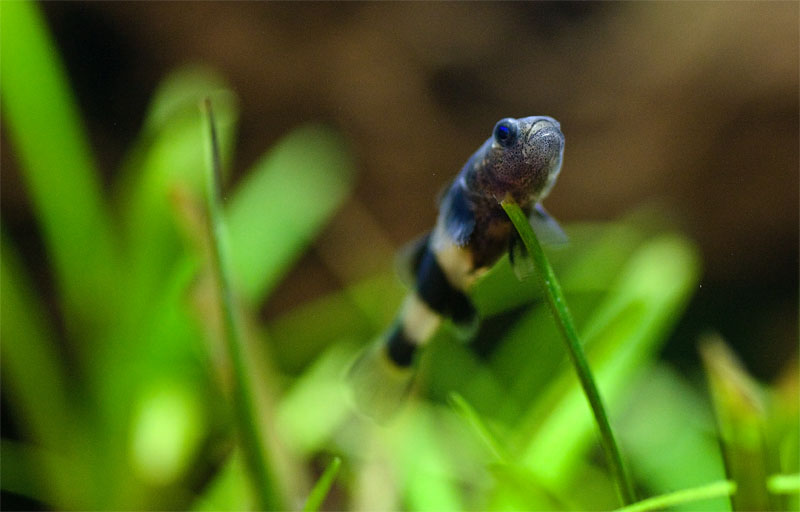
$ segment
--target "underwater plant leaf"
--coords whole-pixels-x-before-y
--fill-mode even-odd
[[[315,484],[302,510],[309,512],[315,512],[319,509],[331,488],[339,471],[342,459],[335,456]]]
[[[652,359],[675,319],[679,310],[683,308],[698,277],[699,264],[696,250],[688,241],[675,235],[662,235],[647,242],[633,254],[600,305],[582,329],[588,356],[603,395],[613,408],[637,369]],[[567,372],[542,391],[541,397],[526,415],[518,432],[522,457],[520,462],[549,484],[556,486],[565,485],[571,470],[593,440],[591,417],[573,376]]]
[[[316,125],[306,125],[292,131],[275,145],[247,174],[232,196],[227,210],[233,271],[237,288],[247,300],[257,303],[266,297],[292,262],[310,242],[350,192],[354,175],[352,160],[343,138],[331,129]]]
[[[250,359],[251,354],[245,344],[244,324],[236,303],[228,241],[226,219],[223,212],[222,165],[217,128],[211,98],[207,96],[202,103],[203,123],[205,127],[206,167],[205,171],[206,185],[205,193],[210,229],[211,255],[211,268],[219,291],[223,322],[223,336],[228,357],[231,363],[233,415],[236,423],[243,455],[260,508],[265,510],[286,508],[280,504],[287,501],[267,449],[268,435],[264,424],[253,373],[254,363]]]
[[[737,487],[734,482],[723,480],[696,487],[683,489],[674,492],[648,498],[618,509],[614,512],[643,512],[668,509],[675,509],[682,505],[686,505],[689,510],[716,510],[708,506],[708,500],[721,497],[726,497],[735,494]],[[699,506],[697,502],[703,502],[703,507]]]
[[[44,307],[39,301],[25,271],[19,256],[11,246],[9,241],[3,233],[0,237],[0,276],[0,316],[2,320],[0,324],[0,349],[3,374],[4,395],[15,409],[14,422],[39,443],[52,448],[59,446],[66,440],[62,426],[69,423],[68,386],[64,368],[59,356],[56,343],[57,338]]]
[[[183,239],[180,225],[182,210],[193,206],[205,223],[202,205],[204,180],[203,171],[205,163],[202,118],[197,106],[205,96],[213,98],[217,113],[220,149],[225,162],[232,154],[238,113],[236,97],[224,88],[226,84],[213,73],[201,69],[191,68],[172,73],[160,84],[149,107],[142,132],[125,160],[117,188],[116,200],[121,212],[127,265],[126,278],[126,310],[132,315],[141,314],[160,294],[161,283],[188,253],[188,246]]]
[[[767,408],[765,397],[757,383],[750,376],[732,352],[718,335],[710,335],[701,340],[700,351],[706,372],[723,452],[725,456],[727,476],[737,484],[737,493],[730,498],[734,510],[783,510],[778,497],[769,493],[767,487],[767,479],[772,469],[766,436]]]
[[[31,1],[3,2],[0,20],[0,67],[3,120],[14,148],[22,176],[53,267],[68,329],[74,336],[83,327],[97,328],[99,321],[106,320],[115,296],[112,292],[116,267],[116,250],[111,220],[76,102],[70,90],[65,70],[38,6]]]
[[[680,489],[687,489],[725,478],[724,462],[718,441],[715,436],[714,420],[707,401],[698,391],[665,364],[657,364],[644,368],[633,382],[619,424],[619,431],[632,468],[646,489],[652,494],[658,495]],[[717,510],[730,510],[730,501],[727,495],[709,498],[703,504],[703,508]],[[695,511],[699,506],[693,503],[679,504],[671,505],[674,510]]]

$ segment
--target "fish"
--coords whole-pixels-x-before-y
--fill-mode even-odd
[[[411,287],[392,325],[377,341],[366,348],[351,366],[348,375],[357,409],[378,421],[389,419],[400,409],[412,386],[419,353],[447,318],[466,338],[474,335],[481,321],[468,293],[475,283],[506,253],[517,277],[524,280],[533,270],[532,261],[500,202],[507,199],[515,201],[528,216],[532,227],[543,244],[553,246],[566,245],[567,236],[556,220],[540,205],[552,189],[561,171],[565,139],[558,121],[548,116],[532,116],[520,118],[503,118],[496,123],[489,138],[473,153],[441,197],[435,228],[402,251],[403,268]]]

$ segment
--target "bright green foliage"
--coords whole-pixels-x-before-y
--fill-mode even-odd
[[[238,103],[221,78],[202,68],[188,68],[166,77],[146,113],[142,129],[105,195],[62,66],[35,3],[0,1],[0,27],[3,124],[42,234],[56,289],[55,308],[48,306],[7,230],[0,230],[0,341],[3,397],[19,437],[0,441],[2,490],[34,499],[53,509],[157,509],[240,510],[260,507],[383,510],[494,510],[613,509],[619,506],[613,480],[602,459],[594,421],[542,292],[532,281],[517,282],[505,258],[478,283],[471,295],[486,322],[476,342],[464,345],[446,323],[422,355],[412,396],[391,422],[380,426],[356,413],[344,375],[360,349],[375,340],[392,319],[405,291],[390,272],[375,274],[264,323],[253,314],[348,197],[354,182],[353,160],[340,134],[317,124],[289,128],[233,189],[220,182],[222,202],[206,204],[206,130],[199,104],[207,96],[214,103],[223,171],[233,159]],[[683,509],[730,510],[728,496],[763,499],[771,507],[797,508],[798,443],[796,370],[774,386],[747,385],[760,391],[756,409],[737,407],[736,389],[714,372],[712,384],[725,453],[721,451],[705,392],[658,360],[659,351],[696,286],[700,265],[694,244],[650,215],[641,214],[611,223],[569,225],[570,247],[546,252],[564,292],[591,371],[639,495],[651,499],[634,505],[638,511],[662,505]],[[753,448],[747,431],[758,424],[765,445],[759,477],[744,476],[722,462]],[[236,328],[242,365],[233,360],[223,320],[223,305]],[[211,250],[230,250],[226,298]],[[249,387],[252,412],[235,414],[236,388]],[[314,486],[313,468],[332,459],[336,460]],[[209,213],[226,228],[212,238]],[[267,471],[253,472],[253,457],[262,457]],[[241,435],[246,427],[259,436],[258,443]]]
[[[304,511],[310,512],[314,512],[318,510],[329,491],[335,479],[341,465],[341,459],[336,456],[331,462],[319,479],[312,490],[303,508]]]

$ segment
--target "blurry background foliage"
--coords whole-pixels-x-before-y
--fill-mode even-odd
[[[342,375],[355,353],[388,326],[404,292],[391,267],[396,246],[431,227],[436,215],[433,199],[500,117],[545,113],[560,119],[568,141],[564,171],[547,207],[568,226],[570,247],[549,253],[575,318],[640,498],[714,483],[706,500],[678,505],[686,509],[798,509],[797,255],[798,229],[798,3],[672,4],[404,4],[52,3],[2,2],[0,6],[0,93],[2,97],[2,194],[1,271],[2,440],[0,447],[2,508],[239,510],[258,504],[231,413],[231,366],[224,348],[218,284],[209,266],[208,222],[203,199],[206,152],[199,101],[208,94],[214,99],[228,182],[224,194],[237,312],[242,320],[270,487],[269,505],[279,508],[322,507],[328,509],[600,509],[618,506],[586,405],[546,307],[532,282],[517,283],[504,258],[478,285],[472,297],[488,320],[471,346],[460,344],[445,326],[423,356],[414,400],[391,425],[380,427],[354,414]]]

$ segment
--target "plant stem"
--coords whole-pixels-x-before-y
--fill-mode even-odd
[[[519,206],[512,200],[507,198],[500,202],[515,227],[534,262],[539,280],[553,315],[567,345],[567,350],[592,411],[600,433],[600,439],[622,503],[627,506],[635,501],[633,486],[626,471],[604,407],[586,358],[571,315],[556,277],[530,225],[527,217]]]
[[[247,466],[252,476],[260,510],[282,509],[274,479],[267,461],[264,441],[265,437],[260,425],[255,394],[252,388],[246,361],[246,351],[241,326],[236,315],[231,284],[232,280],[229,260],[225,244],[226,227],[222,207],[222,187],[221,162],[218,145],[218,138],[210,98],[205,98],[202,109],[207,123],[208,133],[207,200],[209,216],[212,259],[212,266],[220,287],[224,321],[224,337],[232,365],[234,384],[233,388],[235,416],[240,433],[242,448]]]

